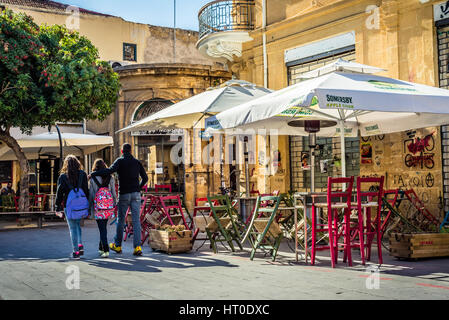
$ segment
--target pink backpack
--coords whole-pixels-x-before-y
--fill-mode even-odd
[[[115,211],[113,197],[108,187],[101,186],[95,178],[94,180],[96,184],[100,187],[95,196],[94,201],[94,207],[95,219],[107,219],[114,215]]]

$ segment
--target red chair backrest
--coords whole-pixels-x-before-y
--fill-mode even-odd
[[[199,197],[201,198],[195,198],[195,206],[200,206],[200,203],[203,202],[207,203],[208,199],[207,201],[207,198],[203,197],[204,198]]]
[[[181,203],[180,196],[178,195],[174,195],[172,196],[163,196],[159,197],[161,201],[162,206],[167,209],[177,208],[181,210]]]
[[[148,205],[151,205],[151,195],[147,196],[143,196],[141,197],[141,201],[140,216],[145,215],[147,212],[149,208],[148,209]]]
[[[172,192],[172,188],[171,185],[155,185],[155,191],[158,192],[159,192],[159,190],[169,189],[168,190],[168,192]]]
[[[260,194],[259,190],[251,190],[250,193],[250,195],[255,195],[260,196]]]
[[[352,190],[354,179],[353,175],[349,178],[343,177],[334,178],[332,177],[328,177],[327,200],[329,206],[335,198],[340,198],[339,202],[346,202],[350,208],[351,200]],[[343,184],[345,184],[345,192],[340,189],[334,190],[336,185],[340,185],[339,188]]]
[[[40,194],[35,196],[35,200],[34,205],[37,206],[44,206],[47,198],[47,195],[45,194]]]
[[[362,197],[366,197],[370,200],[375,197],[377,197],[379,202],[383,201],[382,200],[382,197],[384,193],[383,187],[384,181],[384,176],[380,176],[382,177],[357,177],[357,199],[361,198]],[[364,191],[362,184],[367,184],[367,183],[371,184],[370,187],[373,184],[377,184],[378,190],[370,190]]]
[[[199,197],[201,198],[196,198],[195,201],[195,206],[208,206],[208,201],[207,197]],[[215,200],[214,199],[213,204],[218,206],[218,202]]]

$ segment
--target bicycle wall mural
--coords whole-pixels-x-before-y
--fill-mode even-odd
[[[361,149],[361,156],[360,173],[364,176],[380,176],[384,175],[386,177],[385,186],[388,189],[414,190],[420,201],[426,205],[435,216],[439,216],[442,212],[443,202],[442,188],[443,180],[441,162],[442,153],[441,140],[439,128],[435,128],[418,129],[414,131],[397,133],[367,137],[361,137],[360,145]]]

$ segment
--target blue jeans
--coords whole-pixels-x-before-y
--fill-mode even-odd
[[[73,250],[75,252],[79,251],[79,247],[78,246],[82,244],[81,235],[81,228],[80,223],[81,219],[66,219],[68,224],[71,238],[72,242]]]
[[[118,204],[118,221],[116,230],[115,243],[116,246],[121,246],[123,236],[125,219],[126,213],[129,207],[131,209],[133,228],[133,242],[134,248],[141,245],[141,230],[140,217],[141,197],[140,192],[131,192],[133,193],[120,194]]]

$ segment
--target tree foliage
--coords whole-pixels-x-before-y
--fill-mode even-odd
[[[30,133],[34,126],[49,126],[59,122],[80,122],[85,119],[102,121],[112,112],[116,104],[120,87],[118,76],[106,61],[100,61],[98,50],[88,39],[77,32],[58,25],[46,26],[37,26],[31,17],[24,14],[5,10],[0,13],[0,140],[6,143],[15,153],[22,169],[21,184],[22,196],[26,199],[21,199],[20,210],[24,210],[23,205],[27,206],[28,174],[29,165],[24,153],[9,132],[12,127],[20,128],[23,133]]]
[[[59,122],[79,122],[85,119],[95,119],[102,120],[113,111],[116,102],[119,89],[118,75],[114,72],[107,62],[99,61],[98,51],[89,39],[63,26],[55,25],[38,27],[29,16],[20,13],[16,14],[10,11],[3,11],[0,15],[0,124],[2,128],[19,127],[25,132],[30,132],[33,126],[47,126]]]

